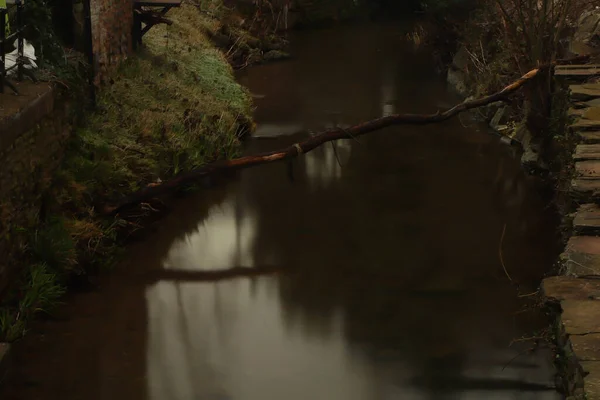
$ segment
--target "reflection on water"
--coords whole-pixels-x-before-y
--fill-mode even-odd
[[[293,163],[293,183],[280,165],[243,172],[241,180],[229,188],[225,201],[212,207],[196,229],[174,242],[163,262],[164,268],[187,269],[221,269],[236,266],[276,265],[295,273],[217,283],[161,282],[147,289],[149,316],[148,370],[169,368],[185,372],[186,383],[167,382],[166,376],[149,382],[149,391],[173,388],[167,397],[177,399],[206,396],[204,378],[217,388],[215,398],[240,399],[482,399],[554,399],[550,354],[525,354],[510,362],[525,346],[507,347],[510,340],[537,327],[536,315],[517,313],[523,305],[504,276],[498,262],[498,241],[504,224],[508,225],[504,256],[526,290],[533,290],[552,251],[539,252],[551,239],[540,240],[540,219],[546,217],[537,208],[540,203],[509,152],[488,135],[455,122],[426,129],[393,128],[384,133],[324,146]],[[345,124],[394,112],[396,108],[432,112],[432,98],[418,93],[432,90],[431,82],[417,79],[423,72],[408,77],[395,56],[376,54],[368,62],[340,69],[339,60],[314,45],[309,34],[295,42],[311,55],[311,59],[257,68],[241,78],[253,91],[266,94],[258,104],[259,133],[270,137],[279,123],[283,134],[300,117],[306,127]],[[249,143],[248,153],[289,145],[306,136],[295,134],[274,140]],[[357,36],[347,32],[332,35],[332,42],[352,42]],[[163,342],[176,341],[180,350],[165,353]],[[393,38],[393,32],[367,30],[367,34]],[[444,93],[439,81],[433,107]],[[320,74],[311,74],[315,59],[319,59]],[[361,84],[352,79],[359,71],[363,76]],[[289,102],[281,103],[282,86]],[[538,226],[527,233],[521,226]],[[343,96],[350,89],[359,95]],[[188,359],[201,355],[197,363]]]
[[[163,263],[165,269],[183,269],[187,270],[204,269],[222,269],[237,266],[254,266],[251,245],[254,239],[256,222],[251,210],[246,210],[242,215],[236,197],[227,199],[224,203],[211,207],[208,217],[198,225],[197,230],[184,236],[173,243]]]
[[[523,335],[531,336],[547,322],[535,309],[523,310],[532,297],[521,298],[505,276],[498,253],[523,293],[533,292],[556,256],[553,216],[530,179],[522,173],[512,151],[471,121],[469,127],[456,120],[424,127],[392,127],[384,131],[322,147],[292,163],[268,165],[244,171],[235,182],[180,200],[151,236],[132,247],[124,265],[103,281],[99,291],[79,295],[64,308],[62,319],[41,321],[27,338],[16,346],[13,374],[0,395],[2,399],[244,400],[531,399],[553,400],[561,397],[553,390],[552,354],[543,348],[531,353],[529,342],[508,343]],[[434,73],[427,54],[413,52],[398,27],[355,27],[329,31],[305,32],[294,38],[296,60],[254,68],[239,77],[253,92],[266,95],[257,101],[259,132],[272,138],[249,141],[246,152],[255,153],[294,144],[324,126],[350,124],[394,111],[435,112],[440,105],[456,101]],[[277,267],[279,274],[239,278],[213,283],[193,281],[175,273],[156,281],[162,269],[193,271],[265,266]],[[273,137],[280,130],[285,136]]]

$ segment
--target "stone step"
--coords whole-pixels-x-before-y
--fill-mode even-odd
[[[589,201],[593,201],[600,200],[600,179],[581,178],[577,178],[572,180],[571,185],[571,191],[573,197],[579,200]]]
[[[600,161],[591,160],[587,161],[582,161],[576,162],[575,166],[577,174],[578,174],[578,178],[587,178],[600,179]]]
[[[581,130],[594,131],[600,130],[600,119],[589,119],[581,118],[574,123],[570,125],[571,129],[579,131]]]
[[[600,339],[600,291],[600,279],[586,279],[558,276],[544,279],[542,283],[542,292],[545,297],[560,301],[561,312],[560,319],[561,331],[560,336],[568,340],[569,352],[582,369],[584,374],[585,399],[598,399],[598,390],[600,386]]]
[[[572,65],[556,66],[554,71],[555,76],[564,77],[590,77],[600,75],[600,65],[587,65]]]
[[[591,106],[593,107],[577,108],[571,108],[567,111],[569,115],[578,117],[589,120],[600,120],[600,106]],[[587,104],[586,102],[582,104]]]
[[[567,275],[576,277],[597,275],[600,276],[600,237],[592,236],[572,236],[569,240],[564,251],[560,257],[564,268]]]
[[[600,160],[600,144],[581,144],[576,146],[575,152],[573,157],[576,161],[595,160]]]
[[[552,276],[554,277],[545,278],[542,282],[541,288],[545,297],[560,301],[569,300],[591,300],[600,299],[600,279],[590,279],[567,276]]]
[[[600,98],[600,84],[582,84],[578,85],[571,85],[569,86],[571,93],[571,99],[578,101],[587,101],[595,99]]]
[[[576,213],[575,217],[573,221],[573,228],[576,234],[596,234],[600,233],[600,207],[595,204],[585,204],[580,206]]]
[[[590,144],[595,144],[600,143],[600,130],[595,131],[591,130],[589,131],[581,131],[577,132],[578,135],[580,139],[583,143]]]

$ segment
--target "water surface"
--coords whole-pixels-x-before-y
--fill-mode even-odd
[[[530,353],[531,342],[512,340],[533,335],[546,323],[539,311],[527,309],[531,297],[517,297],[534,291],[556,256],[553,215],[532,179],[522,174],[513,150],[471,120],[464,118],[433,125],[394,127],[362,137],[328,144],[289,165],[282,163],[246,170],[235,181],[181,200],[145,240],[132,246],[124,263],[93,292],[74,295],[56,318],[36,323],[31,334],[15,346],[13,374],[0,395],[1,399],[228,399],[233,400],[554,399],[552,354],[542,348]],[[354,27],[294,34],[294,61],[252,68],[239,74],[241,82],[262,98],[256,100],[257,136],[244,149],[248,154],[289,145],[324,127],[350,124],[395,112],[435,112],[457,101],[434,71],[427,49],[416,50],[404,41],[405,33],[399,26]],[[189,279],[194,271],[234,267],[274,267],[279,273],[210,283]]]

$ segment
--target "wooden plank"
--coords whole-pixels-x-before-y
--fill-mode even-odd
[[[593,178],[600,179],[600,161],[581,161],[575,163],[576,170],[580,178]]]
[[[587,204],[580,206],[577,212],[573,221],[573,227],[575,231],[579,234],[583,234],[600,233],[600,208],[595,204]]]
[[[582,144],[576,146],[575,152],[573,157],[576,161],[595,160],[600,160],[600,144]]]
[[[596,131],[581,131],[577,133],[579,137],[583,143],[592,144],[600,143],[600,130]]]

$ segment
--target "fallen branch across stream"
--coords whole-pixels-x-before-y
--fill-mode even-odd
[[[558,60],[551,64],[544,65],[530,71],[498,92],[479,99],[464,101],[445,111],[432,114],[396,114],[368,121],[345,129],[337,128],[324,131],[316,134],[306,140],[285,148],[261,154],[246,156],[235,159],[215,162],[175,177],[163,183],[149,186],[131,194],[123,199],[118,205],[106,206],[104,210],[104,214],[113,215],[135,205],[206,177],[220,172],[240,170],[264,164],[290,159],[311,151],[325,143],[341,139],[350,139],[394,125],[422,125],[442,122],[452,118],[463,112],[501,101],[507,101],[509,96],[521,89],[526,83],[532,80],[543,71],[556,65],[571,64],[577,62],[584,62],[589,56],[579,56],[568,60]]]

